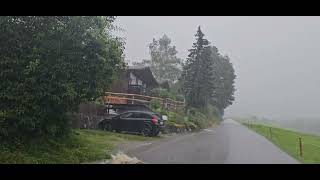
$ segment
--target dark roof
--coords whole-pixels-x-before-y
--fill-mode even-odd
[[[167,81],[163,81],[165,82],[160,83],[160,85],[162,88],[169,89],[170,87],[169,82]]]
[[[159,85],[159,84],[154,77],[150,69],[150,67],[136,66],[130,66],[127,72],[129,73],[131,72],[140,79],[148,84],[149,86],[154,87],[158,87]]]

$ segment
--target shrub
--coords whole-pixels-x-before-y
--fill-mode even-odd
[[[181,94],[177,94],[176,92],[172,92],[169,90],[161,88],[154,88],[156,89],[152,89],[149,94],[150,96],[154,96],[164,98],[168,98],[179,101],[184,101],[184,96]]]
[[[161,107],[161,102],[158,100],[154,99],[153,98],[150,102],[151,109],[155,111],[159,111],[159,110]]]
[[[184,96],[180,94],[178,94],[175,96],[175,100],[178,101],[184,101]]]
[[[78,106],[82,102],[91,101],[100,96],[111,83],[111,79],[115,71],[123,67],[123,43],[110,35],[110,29],[114,18],[95,16],[86,17],[68,16],[2,16],[0,19],[0,42],[1,76],[3,81],[0,84],[1,94],[0,98],[2,115],[0,118],[1,127],[6,127],[6,131],[12,135],[20,134],[33,136],[44,134],[56,136],[62,135],[68,132],[69,128],[69,123],[65,115],[69,111],[76,111]]]

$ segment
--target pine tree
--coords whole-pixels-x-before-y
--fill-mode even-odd
[[[205,107],[209,102],[212,97],[214,90],[214,76],[213,61],[211,57],[211,47],[209,46],[210,42],[204,38],[204,35],[201,30],[199,25],[196,35],[195,33],[196,38],[196,42],[192,46],[193,48],[189,50],[189,53],[186,64],[184,66],[182,76],[183,86],[187,104],[188,106],[197,107]]]

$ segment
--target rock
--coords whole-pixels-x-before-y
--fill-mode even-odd
[[[111,155],[112,159],[110,163],[111,164],[143,164],[145,163],[139,160],[135,157],[132,158],[121,152],[119,152],[119,153],[115,155]]]

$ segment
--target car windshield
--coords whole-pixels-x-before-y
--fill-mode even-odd
[[[125,164],[141,161],[148,164],[297,164],[301,163],[320,164],[320,16],[131,16],[0,16],[0,109],[0,164],[25,163],[44,164],[117,163],[121,160]],[[207,2],[186,2],[178,4],[192,4],[194,8],[204,12],[215,12],[219,9],[225,12],[234,12],[227,6],[210,6]],[[152,9],[143,9],[155,12],[154,7],[161,7],[161,12],[173,12],[179,9],[188,12],[183,8],[173,8],[171,4],[160,1],[149,1],[143,4],[155,4]],[[95,5],[91,9],[98,12],[97,7],[103,7],[106,14],[111,9],[119,12],[127,12],[120,6],[114,6],[109,3],[105,6],[91,2],[84,5]],[[168,172],[159,168],[150,179],[161,174],[171,177]],[[181,174],[197,174],[192,171],[176,171]],[[212,169],[210,178],[215,178],[215,168]],[[106,171],[104,179],[111,178]],[[254,170],[248,168],[248,176]],[[61,7],[66,5],[53,2]],[[211,9],[207,11],[202,7],[207,7]],[[122,5],[129,4],[121,1]],[[3,5],[3,9],[10,10]]]

